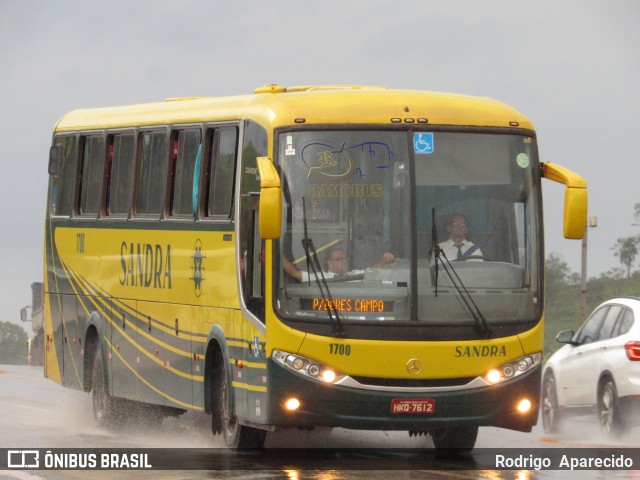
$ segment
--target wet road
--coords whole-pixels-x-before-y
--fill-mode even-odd
[[[210,416],[190,413],[179,418],[165,419],[161,427],[146,431],[140,428],[112,432],[95,427],[92,415],[90,395],[66,389],[42,377],[41,367],[0,366],[0,448],[75,449],[79,448],[172,449],[162,451],[163,455],[189,455],[193,466],[203,470],[146,471],[10,470],[0,472],[0,479],[15,479],[154,478],[217,478],[262,479],[283,478],[292,480],[307,479],[333,480],[350,478],[359,479],[420,478],[455,479],[480,478],[525,480],[543,478],[592,478],[596,479],[627,478],[640,479],[639,471],[537,471],[530,469],[496,470],[486,467],[488,456],[494,457],[504,449],[523,449],[537,457],[546,450],[554,454],[576,448],[585,451],[595,448],[640,447],[640,429],[635,429],[618,441],[612,442],[602,437],[594,419],[589,417],[568,422],[562,434],[556,437],[546,436],[538,426],[529,434],[493,428],[481,428],[475,452],[469,457],[454,459],[436,457],[430,437],[409,437],[406,432],[367,432],[338,429],[317,430],[310,432],[291,430],[271,433],[267,439],[268,453],[239,456],[224,448],[221,439],[212,436],[209,429]],[[231,459],[233,470],[221,470]],[[321,450],[292,450],[301,448]]]

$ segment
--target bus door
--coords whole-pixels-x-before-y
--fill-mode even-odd
[[[259,352],[263,352],[263,340],[257,333],[259,325],[264,325],[265,319],[264,284],[264,242],[260,239],[258,211],[261,187],[257,158],[267,154],[268,144],[266,131],[260,126],[252,122],[245,122],[241,137],[242,149],[241,165],[238,170],[240,191],[238,196],[239,206],[239,216],[236,223],[238,235],[237,248],[238,262],[240,266],[240,284],[242,300],[242,311],[238,313],[242,328],[235,322],[235,333],[240,343],[234,350],[235,359],[241,360],[242,369],[236,365],[235,380],[240,388],[235,388],[236,396],[236,413],[240,416],[253,416],[256,410],[255,405],[258,372],[264,373],[257,366],[261,361],[264,365],[264,360],[254,355],[256,343]]]
[[[249,309],[255,320],[242,322],[242,337],[243,341],[242,356],[243,365],[242,372],[244,386],[242,404],[247,417],[255,421],[263,419],[261,415],[265,408],[264,403],[261,398],[266,390],[266,345],[264,335],[256,328],[255,319],[264,324],[264,301],[265,245],[259,234],[259,222],[258,197],[255,197],[252,203],[250,228],[247,234],[248,242],[246,246],[244,262],[246,271],[245,286]]]

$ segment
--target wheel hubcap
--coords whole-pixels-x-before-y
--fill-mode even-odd
[[[543,420],[547,428],[551,428],[553,424],[555,416],[555,401],[553,389],[552,385],[547,385],[545,391],[543,402]]]
[[[613,400],[613,395],[610,388],[606,388],[603,393],[601,399],[600,423],[602,428],[605,432],[610,432],[612,428],[613,424],[614,409]]]

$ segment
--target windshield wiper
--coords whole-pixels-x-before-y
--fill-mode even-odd
[[[486,338],[491,336],[493,332],[486,319],[480,310],[452,265],[444,252],[437,242],[437,233],[435,225],[435,209],[432,209],[432,232],[433,252],[435,260],[435,296],[438,297],[438,286],[439,264],[442,264],[445,272],[449,278],[451,283],[455,288],[462,301],[473,318],[480,333]]]
[[[432,208],[432,249],[435,261],[435,296],[438,296],[439,261],[440,255],[444,255],[444,253],[439,245],[437,236],[437,232],[435,212],[435,208]]]
[[[336,308],[333,300],[323,271],[314,245],[312,240],[308,235],[305,198],[302,196],[304,236],[302,242],[306,257],[309,286],[311,282],[311,275],[314,275],[322,297],[328,307],[326,311],[329,317],[332,326],[331,335],[338,338],[346,336],[340,315]]]

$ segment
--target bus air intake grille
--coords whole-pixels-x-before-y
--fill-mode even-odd
[[[385,378],[367,377],[353,376],[352,378],[361,384],[365,385],[383,387],[425,388],[436,387],[449,387],[462,386],[467,384],[474,380],[477,377],[469,377],[446,379],[401,379]]]

